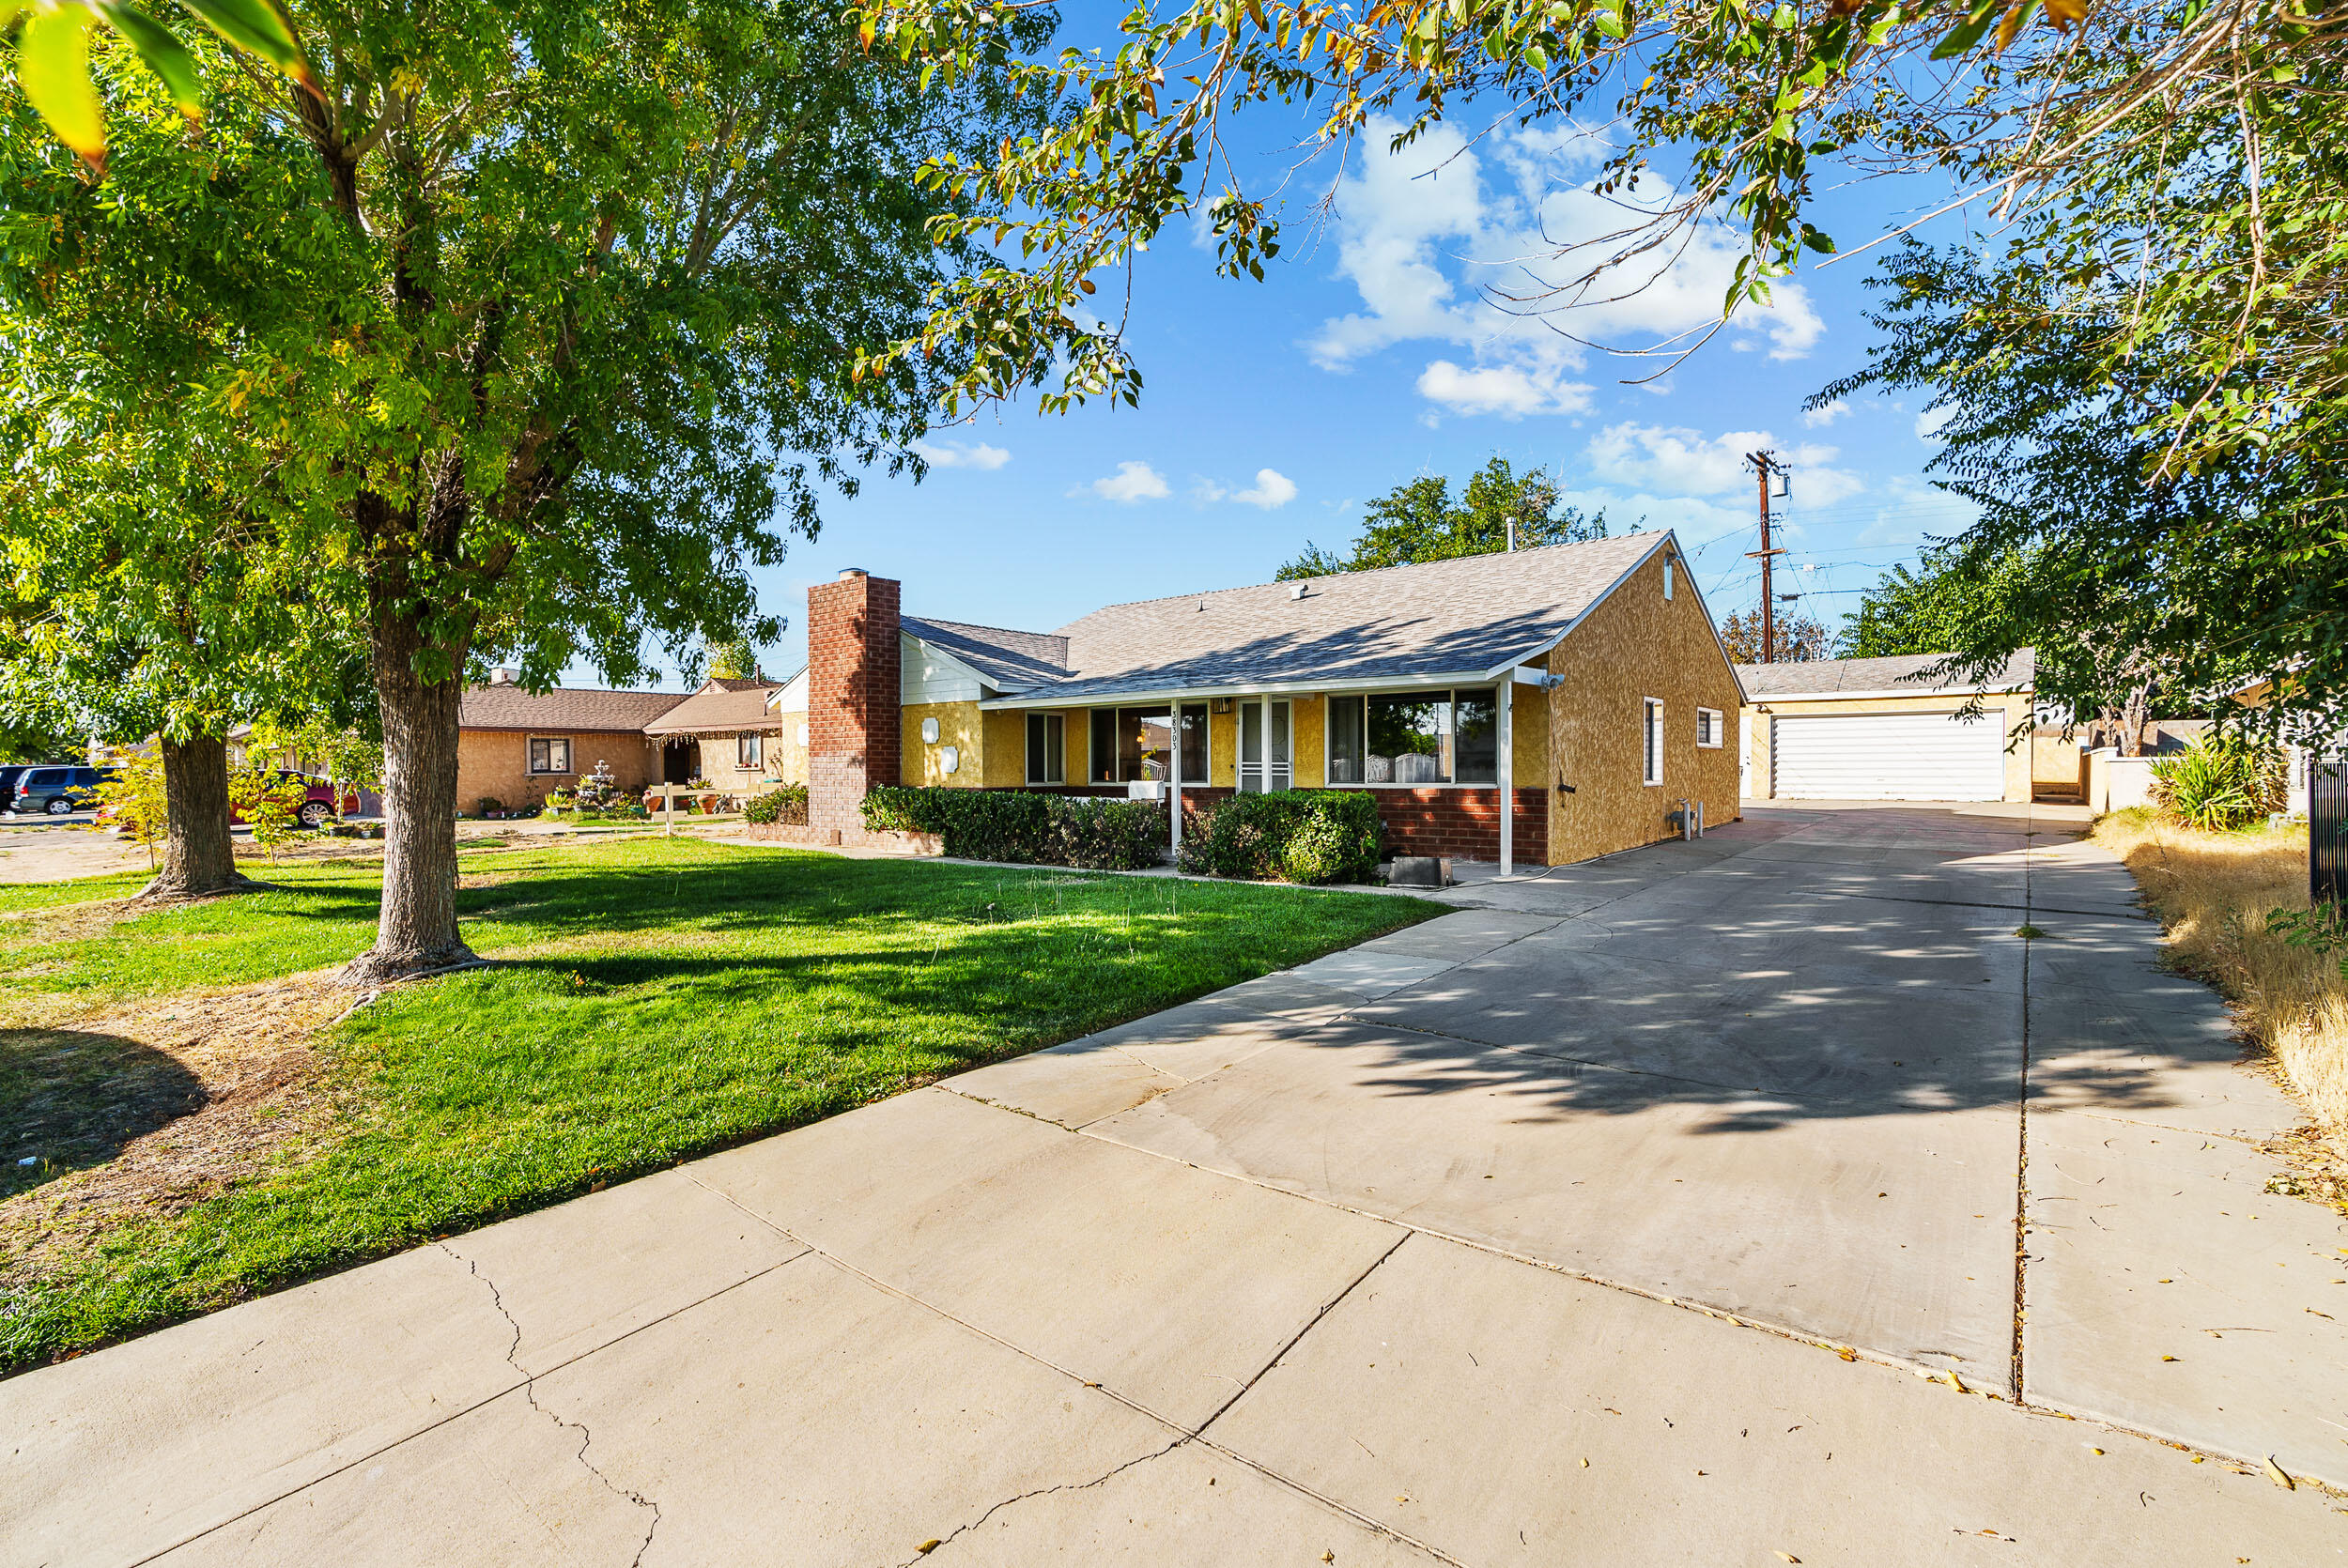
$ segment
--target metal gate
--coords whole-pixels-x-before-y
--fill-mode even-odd
[[[2348,762],[2310,760],[2309,767],[2309,865],[2311,900],[2318,902],[2327,899],[2348,904]]]

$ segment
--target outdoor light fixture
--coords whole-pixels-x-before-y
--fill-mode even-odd
[[[922,719],[921,730],[921,737],[924,744],[936,745],[940,738],[940,725],[937,717],[930,717]]]
[[[941,771],[949,776],[958,772],[959,762],[959,747],[949,746],[942,748],[940,755]]]

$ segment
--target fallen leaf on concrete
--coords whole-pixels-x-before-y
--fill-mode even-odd
[[[2166,1362],[2173,1362],[2179,1360],[2172,1355],[2162,1355],[2161,1360]]]
[[[2280,1467],[2274,1456],[2270,1454],[2265,1461],[2264,1468],[2271,1479],[2286,1489],[2295,1490],[2295,1480]]]
[[[1856,1353],[1849,1349],[1838,1349],[1836,1353],[1844,1361],[1850,1362],[1857,1360]]]
[[[1951,1370],[1948,1375],[1950,1385],[1962,1393],[1968,1393],[1971,1392],[1956,1371]]]
[[[2106,1451],[2099,1447],[2093,1445],[2082,1445],[2087,1447],[2090,1453],[2096,1455],[2103,1455]]]
[[[926,1555],[935,1549],[942,1545],[942,1540],[938,1538],[932,1538],[919,1545],[916,1549],[918,1555]]]
[[[1589,1468],[1590,1461],[1585,1457],[1580,1460],[1581,1468]]]
[[[1787,1564],[1799,1564],[1801,1560],[1792,1554],[1782,1551],[1777,1551],[1772,1554]]]

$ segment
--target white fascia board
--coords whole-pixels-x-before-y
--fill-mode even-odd
[[[1194,701],[1217,698],[1291,697],[1336,693],[1400,691],[1489,684],[1497,680],[1499,675],[1472,669],[1427,675],[1277,682],[1236,682],[1215,686],[1192,686],[1058,698],[1034,698],[1014,694],[981,701],[981,710],[1114,707],[1169,701]]]
[[[1972,685],[1923,689],[1910,688],[1800,693],[1772,693],[1757,698],[1747,698],[1746,706],[1764,706],[1772,702],[1861,700],[1999,695],[2031,696],[2031,688],[2028,686]]]
[[[1559,631],[1534,646],[1493,668],[1479,678],[1486,681],[1498,681],[1512,668],[1543,658],[1568,638],[1618,589],[1660,551],[1676,546],[1676,531],[1668,529],[1659,536],[1657,542],[1628,566]]]

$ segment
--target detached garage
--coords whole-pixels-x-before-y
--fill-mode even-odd
[[[1940,659],[1932,655],[1738,666],[1749,699],[1741,719],[1742,792],[1747,798],[2027,802],[2032,797],[2029,744],[2008,748],[2016,726],[2028,724],[2031,711],[2031,656],[2025,649],[1991,682],[1981,684],[1936,679],[1926,674]],[[1983,711],[1969,720],[1962,711],[1978,699]]]

